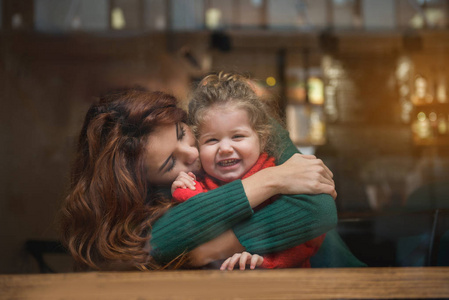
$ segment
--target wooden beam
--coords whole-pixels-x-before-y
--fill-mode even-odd
[[[143,299],[345,299],[440,298],[449,298],[449,267],[428,267],[426,268],[370,268],[342,269],[298,269],[239,271],[176,271],[83,273],[28,275],[0,275],[0,289],[2,299],[22,299],[26,300],[39,299]]]

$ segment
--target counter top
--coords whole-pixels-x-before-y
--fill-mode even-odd
[[[208,270],[186,271],[115,272],[66,273],[56,274],[5,275],[0,275],[0,299],[120,299],[228,299],[324,299],[375,298],[379,299],[396,298],[449,298],[449,267],[391,268],[357,268],[335,269],[301,269],[226,271]]]

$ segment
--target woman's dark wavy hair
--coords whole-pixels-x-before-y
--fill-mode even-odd
[[[92,105],[88,111],[79,138],[77,153],[72,169],[70,190],[62,209],[61,220],[62,240],[72,255],[78,270],[94,269],[98,270],[123,268],[152,269],[160,267],[149,257],[148,244],[149,239],[148,232],[152,223],[172,205],[164,197],[156,194],[148,179],[144,162],[145,148],[147,138],[157,126],[177,123],[186,121],[186,113],[176,106],[178,101],[172,96],[159,92],[150,92],[134,89],[128,89],[113,92],[101,97],[98,103]]]

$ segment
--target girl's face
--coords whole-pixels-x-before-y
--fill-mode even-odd
[[[177,124],[165,125],[157,127],[155,131],[148,137],[147,144],[145,148],[145,165],[147,169],[149,182],[153,185],[158,185],[167,186],[171,185],[181,171],[186,172],[190,171],[196,173],[200,171],[201,167],[198,151],[195,139],[189,127],[182,122]]]
[[[200,128],[199,144],[200,158],[204,171],[211,176],[223,182],[230,182],[240,178],[247,173],[256,162],[260,154],[260,143],[258,135],[252,128],[250,124],[247,112],[243,109],[234,107],[228,109],[221,107],[208,109],[205,114],[204,122]]]

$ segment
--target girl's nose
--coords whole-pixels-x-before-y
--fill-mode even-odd
[[[227,154],[232,153],[233,149],[230,143],[226,141],[221,141],[219,147],[219,153],[222,154]]]

